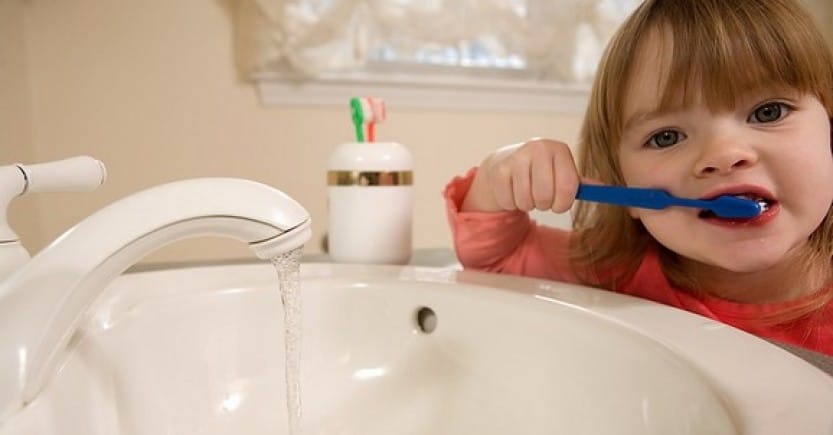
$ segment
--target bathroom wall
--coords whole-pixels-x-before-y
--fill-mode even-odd
[[[146,0],[139,2],[16,0],[0,0],[0,163],[48,161],[85,153],[105,161],[109,171],[108,182],[96,192],[33,195],[16,200],[9,212],[11,221],[33,253],[85,216],[115,200],[143,188],[178,179],[207,176],[245,177],[273,185],[299,200],[312,214],[314,237],[306,252],[316,253],[327,226],[325,170],[328,155],[336,144],[350,140],[352,132],[346,108],[262,107],[253,86],[238,76],[233,51],[233,0]],[[451,247],[440,191],[447,179],[477,163],[489,149],[535,136],[551,136],[573,142],[579,129],[580,109],[575,115],[411,110],[389,106],[389,120],[379,128],[379,138],[400,141],[413,151],[416,166],[414,247]],[[148,262],[185,261],[249,257],[253,256],[241,243],[219,239],[201,239],[177,243],[150,256]],[[813,5],[817,17],[830,17],[830,6],[821,0]]]
[[[814,17],[817,21],[822,32],[828,41],[833,41],[833,3],[828,0],[802,0],[808,10]]]
[[[22,2],[0,0],[0,164],[16,161],[28,161],[33,159],[30,102],[28,90],[29,77],[27,73],[26,52],[24,37],[24,14]],[[25,234],[30,238],[33,245],[43,244],[39,209],[37,202],[25,199],[11,203],[9,216],[10,224],[21,234]]]
[[[299,200],[312,214],[314,237],[306,252],[317,252],[327,225],[325,171],[328,156],[334,145],[351,140],[352,132],[347,108],[262,107],[253,86],[239,78],[234,61],[231,0],[146,0],[141,2],[2,0],[2,30],[4,66],[13,65],[11,73],[0,76],[0,91],[13,96],[0,113],[0,144],[2,163],[47,161],[85,153],[103,160],[109,171],[107,183],[96,192],[49,194],[21,198],[11,214],[26,245],[33,253],[94,210],[137,190],[177,179],[207,176],[245,177],[273,185]],[[414,247],[451,247],[440,191],[447,179],[477,163],[489,149],[534,136],[553,136],[572,141],[577,135],[579,116],[555,116],[543,114],[445,112],[389,108],[388,121],[378,128],[379,137],[404,143],[414,152],[416,173]],[[149,257],[147,261],[187,261],[203,259],[251,257],[251,253],[238,242],[216,239],[179,242]]]

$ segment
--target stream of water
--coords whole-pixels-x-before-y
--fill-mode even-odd
[[[288,417],[289,435],[301,435],[301,416],[302,418],[300,387],[301,316],[300,281],[299,277],[301,249],[297,249],[276,257],[272,261],[278,273],[280,294],[284,312],[285,369],[286,389],[286,398]]]

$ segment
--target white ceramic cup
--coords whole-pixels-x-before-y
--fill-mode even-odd
[[[338,146],[331,155],[328,170],[328,204],[329,214],[328,251],[331,259],[336,262],[386,264],[407,264],[411,258],[412,244],[413,175],[411,154],[403,145],[391,142],[364,142],[360,143],[346,143]]]

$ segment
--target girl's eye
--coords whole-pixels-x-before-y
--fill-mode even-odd
[[[750,116],[748,121],[754,123],[769,123],[777,121],[784,117],[788,113],[790,109],[786,104],[777,102],[770,102],[772,103],[767,103],[755,109]]]
[[[647,145],[653,148],[664,148],[672,146],[678,143],[685,138],[685,135],[680,132],[673,130],[663,130],[651,136],[647,143]]]

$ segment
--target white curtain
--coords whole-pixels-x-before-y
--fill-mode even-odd
[[[464,51],[469,43],[476,40],[481,50],[485,49],[496,55],[517,53],[524,59],[524,71],[533,78],[582,83],[591,77],[604,45],[616,27],[637,4],[637,0],[294,0],[239,0],[236,24],[240,59],[247,73],[256,74],[291,71],[303,76],[316,76],[322,73],[356,70],[365,67],[372,54],[382,47],[395,53],[396,59],[403,60],[433,47],[440,51],[449,47]]]

